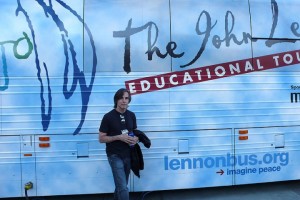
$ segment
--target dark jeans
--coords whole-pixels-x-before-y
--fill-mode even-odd
[[[114,155],[108,156],[108,160],[111,167],[114,180],[115,184],[115,188],[114,199],[121,200],[129,200],[129,191],[127,186],[130,172],[131,165],[130,162],[130,158],[122,158],[115,154]]]

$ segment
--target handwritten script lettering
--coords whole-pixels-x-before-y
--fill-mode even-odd
[[[203,36],[203,40],[199,45],[199,49],[193,59],[187,63],[180,66],[182,68],[188,67],[193,64],[200,59],[207,46],[209,39],[215,48],[220,48],[223,43],[226,47],[230,47],[233,44],[239,45],[246,44],[250,42],[255,42],[258,40],[256,38],[252,38],[251,34],[243,31],[240,39],[233,33],[235,25],[235,19],[234,15],[231,11],[227,11],[225,17],[225,31],[223,39],[220,35],[211,35],[212,31],[216,26],[218,22],[216,21],[213,22],[211,15],[205,10],[200,13],[195,28],[197,36]],[[118,38],[125,38],[124,66],[124,72],[131,73],[130,58],[130,41],[132,36],[146,30],[148,31],[148,38],[147,40],[148,48],[145,53],[148,55],[148,60],[152,60],[153,55],[154,51],[158,57],[164,59],[168,54],[173,58],[179,58],[185,55],[186,52],[175,53],[177,45],[174,41],[169,42],[166,46],[166,51],[163,55],[160,49],[156,45],[158,38],[159,29],[157,25],[153,22],[149,22],[144,25],[140,27],[135,28],[131,27],[132,19],[130,19],[127,26],[125,30],[121,31],[114,31],[113,37]],[[268,48],[278,43],[289,42],[296,42],[296,40],[274,40],[274,34],[276,31],[278,20],[279,12],[279,8],[276,0],[271,0],[272,18],[272,26],[269,37],[266,41],[265,44]],[[296,37],[300,37],[299,28],[299,23],[293,22],[291,25],[291,31]],[[154,41],[151,40],[152,34],[155,34]],[[200,27],[206,27],[202,30],[200,30]]]

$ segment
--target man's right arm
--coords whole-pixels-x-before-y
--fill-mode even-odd
[[[99,132],[99,142],[102,143],[108,143],[119,140],[129,144],[134,144],[136,143],[133,138],[133,137],[126,135],[128,134],[123,134],[112,136],[108,136],[107,133],[101,132]]]
[[[108,136],[107,133],[101,132],[99,132],[99,142],[102,143],[108,143],[118,140],[120,140],[119,136],[121,135],[112,136]]]

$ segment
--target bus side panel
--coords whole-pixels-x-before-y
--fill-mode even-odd
[[[234,170],[230,171],[231,175],[235,175],[235,184],[240,184],[257,183],[291,180],[296,180],[300,178],[300,174],[297,172],[300,162],[297,158],[300,150],[299,146],[300,142],[299,137],[300,126],[293,126],[291,127],[281,127],[261,128],[237,129],[235,132],[235,138],[236,142],[235,149],[235,153],[236,164]],[[249,137],[245,140],[241,140],[240,137]],[[244,133],[245,129],[248,133]]]
[[[146,134],[151,136],[152,145],[150,149],[146,149],[141,144],[143,152],[145,165],[145,169],[141,171],[141,178],[134,177],[134,191],[165,190],[172,189],[193,188],[219,186],[227,186],[233,184],[233,175],[225,175],[224,168],[231,170],[232,168],[231,158],[234,154],[233,150],[232,141],[233,137],[230,129],[225,129],[223,130],[204,130],[184,131],[164,132],[154,133],[149,132]]]
[[[297,13],[298,1],[278,0],[274,1],[242,0],[238,1],[202,0],[161,0],[143,1],[137,0],[99,1],[95,0],[79,1],[70,0],[45,2],[28,0],[16,1],[0,0],[1,9],[0,32],[1,51],[0,66],[0,160],[0,170],[9,172],[0,177],[0,197],[24,196],[24,185],[30,181],[34,187],[28,191],[30,196],[64,195],[114,192],[113,180],[105,152],[105,145],[98,142],[98,129],[104,114],[113,108],[113,97],[116,90],[135,79],[140,79],[130,86],[133,96],[129,109],[136,113],[139,129],[146,132],[152,141],[151,149],[143,148],[145,167],[139,179],[131,173],[129,191],[140,191],[205,187],[298,179],[299,135],[299,73],[300,61],[298,24],[300,20]],[[157,77],[149,82],[151,76]],[[279,54],[288,51],[292,53]]]
[[[0,198],[11,197],[16,197],[21,196],[23,191],[23,187],[21,184],[21,180],[22,176],[21,175],[20,152],[21,152],[20,145],[20,136],[0,136],[0,171],[1,169],[0,183],[1,187],[0,188]]]
[[[105,149],[105,145],[98,142],[98,134],[87,134],[85,135],[37,135],[35,144],[36,150],[36,172],[37,176],[36,185],[38,185],[37,194],[39,196],[59,195],[78,194],[109,193],[114,191],[114,185],[110,167],[106,157]],[[49,141],[40,141],[40,138],[44,138],[49,136]],[[49,144],[49,147],[39,147],[44,145],[42,144]]]

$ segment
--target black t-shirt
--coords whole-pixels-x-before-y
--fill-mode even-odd
[[[122,134],[122,130],[123,130],[127,129],[129,132],[137,128],[136,119],[136,117],[134,113],[128,110],[127,110],[122,114],[114,109],[109,112],[105,114],[102,120],[99,130],[101,132],[107,133],[108,136],[114,136]],[[113,155],[111,154],[116,154],[123,157],[130,157],[130,148],[128,144],[118,140],[108,143],[106,143],[106,152],[108,156]]]

